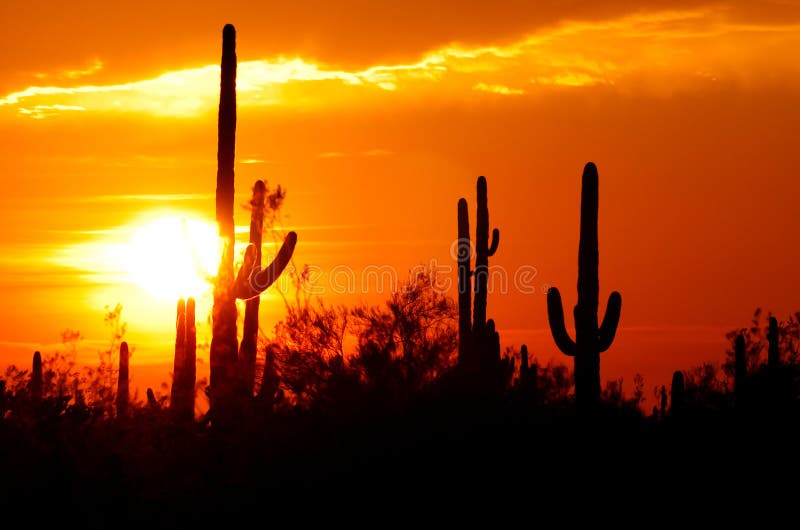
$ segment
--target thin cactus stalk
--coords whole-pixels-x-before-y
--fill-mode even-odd
[[[196,337],[195,314],[195,302],[193,298],[189,298],[185,303],[183,299],[178,300],[177,312],[175,352],[173,374],[173,381],[170,399],[170,412],[175,422],[191,422],[194,418],[195,385],[196,377]]]
[[[236,298],[249,299],[259,295],[275,281],[289,262],[298,238],[293,231],[288,234],[274,261],[263,270],[256,266],[258,250],[251,244],[245,254],[243,266],[235,278],[233,269],[235,236],[234,225],[234,173],[236,117],[236,33],[234,27],[228,23],[223,30],[223,38],[218,125],[218,163],[216,193],[216,216],[223,248],[214,294],[214,301],[212,313],[212,339],[210,347],[210,399],[213,416],[224,423],[236,404],[238,342]]]
[[[31,399],[34,403],[38,403],[42,400],[43,380],[43,374],[41,353],[37,350],[33,356],[30,384],[30,393]]]
[[[679,416],[683,411],[686,404],[684,374],[680,371],[675,371],[673,374],[670,398],[670,414],[673,416]],[[665,407],[665,401],[666,399],[665,394],[662,398],[662,407]]]
[[[130,359],[128,344],[124,341],[120,343],[119,358],[118,383],[116,401],[117,415],[123,417],[127,415],[129,404],[129,357]]]
[[[523,344],[520,351],[521,362],[520,365],[520,374],[519,383],[525,395],[537,399],[538,372],[538,365],[534,364],[530,364],[529,354],[527,346]]]
[[[613,342],[619,322],[622,301],[619,292],[611,292],[602,324],[598,326],[599,275],[598,224],[598,174],[595,165],[590,162],[584,168],[582,183],[578,277],[578,302],[574,309],[576,336],[574,342],[567,333],[561,296],[557,288],[552,288],[547,292],[548,318],[552,335],[557,346],[565,354],[574,358],[575,393],[578,408],[592,409],[599,403],[601,390],[600,379],[600,354],[608,349]]]
[[[487,183],[485,177],[481,176],[477,182],[477,213],[475,251],[474,292],[473,333],[478,337],[482,336],[486,326],[487,311],[488,267],[488,259],[495,254],[499,244],[499,230],[495,228],[492,232],[491,246],[489,242],[489,221]]]
[[[242,393],[246,396],[252,396],[254,391],[256,358],[259,322],[259,313],[260,297],[256,297],[246,300],[242,340],[240,346],[238,362],[238,370]],[[266,187],[263,181],[259,180],[254,185],[251,202],[250,241],[255,251],[255,257],[253,261],[253,266],[260,269],[262,258],[261,254],[265,206]]]
[[[747,370],[746,341],[743,333],[739,333],[736,337],[734,347],[734,398],[737,405],[742,405],[745,398],[745,393]]]
[[[470,355],[471,333],[472,335],[471,297],[470,262],[472,257],[472,253],[469,229],[469,217],[467,200],[461,198],[458,202],[458,235],[457,246],[458,290],[459,330],[459,343],[458,358],[460,365],[466,363]]]
[[[529,354],[527,346],[523,344],[521,347],[520,355],[521,359],[520,366],[520,383],[524,385],[526,382],[528,376],[529,364]]]
[[[768,367],[769,371],[774,373],[780,366],[779,328],[777,319],[774,317],[770,317],[767,331],[768,351]]]

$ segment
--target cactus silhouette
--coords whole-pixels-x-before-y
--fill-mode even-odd
[[[30,384],[30,396],[33,403],[38,403],[42,400],[43,378],[43,374],[41,353],[37,350],[33,356]]]
[[[472,256],[472,251],[469,230],[469,217],[467,201],[462,197],[458,202],[457,216],[458,220],[458,235],[456,255],[458,272],[458,299],[459,321],[459,343],[458,358],[460,365],[466,363],[470,355],[469,349],[471,344],[472,331],[471,298],[472,293],[470,263]]]
[[[601,389],[600,384],[600,354],[611,346],[618,326],[622,301],[619,293],[611,292],[602,324],[598,326],[599,275],[598,224],[598,174],[595,165],[590,162],[584,168],[582,183],[578,275],[578,302],[574,309],[576,336],[574,342],[567,333],[561,296],[557,288],[551,288],[547,294],[548,316],[551,333],[558,348],[566,355],[574,358],[574,371],[576,400],[579,408],[590,409],[599,403]]]
[[[148,387],[146,393],[148,407],[153,410],[159,410],[160,408],[159,404],[152,389],[153,388]]]
[[[673,416],[679,416],[684,411],[686,403],[684,374],[680,371],[675,371],[673,374],[670,397],[670,414]],[[662,406],[664,406],[665,396],[662,399]]]
[[[490,245],[487,183],[485,177],[480,176],[477,181],[477,213],[475,251],[475,270],[470,272],[470,263],[472,256],[472,247],[469,234],[469,218],[467,201],[462,197],[458,202],[458,239],[457,243],[459,330],[459,362],[463,365],[471,365],[483,368],[499,360],[499,336],[494,328],[489,332],[487,320],[488,259],[495,254],[499,244],[499,229],[493,229]],[[475,300],[470,308],[473,291]]]
[[[257,344],[259,321],[258,317],[259,313],[260,298],[256,296],[246,301],[242,338],[240,346],[238,361],[238,372],[242,392],[247,396],[252,396],[254,391]],[[261,265],[261,251],[264,219],[266,186],[263,181],[259,180],[254,185],[251,202],[250,242],[255,252],[253,266],[258,269]]]
[[[520,366],[520,373],[519,380],[520,386],[525,396],[529,398],[536,398],[538,380],[538,367],[535,363],[532,367],[529,363],[529,354],[527,346],[523,344],[521,347],[520,354],[521,361]]]
[[[237,358],[238,354],[236,298],[249,299],[259,295],[275,281],[289,262],[298,238],[293,231],[288,234],[274,261],[263,270],[256,266],[257,256],[260,252],[252,244],[247,248],[242,266],[235,279],[233,270],[235,234],[234,227],[234,172],[236,116],[236,33],[234,27],[228,23],[223,29],[223,37],[218,124],[218,163],[216,193],[216,216],[223,247],[214,293],[214,301],[212,313],[212,339],[210,349],[210,399],[212,412],[216,418],[223,421],[235,403],[237,383]]]
[[[736,337],[734,347],[734,398],[737,405],[742,405],[745,399],[745,391],[747,371],[747,366],[746,343],[744,333],[739,333]]]
[[[195,387],[196,377],[196,337],[195,314],[195,302],[193,298],[189,298],[186,302],[180,298],[177,307],[176,334],[173,379],[170,400],[170,412],[174,420],[178,422],[191,422],[194,418]]]
[[[492,232],[491,246],[489,242],[489,221],[487,183],[485,177],[481,176],[477,182],[477,210],[475,255],[474,290],[473,332],[479,337],[486,327],[488,274],[488,259],[495,254],[499,244],[500,232],[495,228]]]
[[[520,365],[520,382],[524,383],[527,377],[529,368],[529,354],[527,346],[524,344],[521,346],[520,355],[521,360]]]
[[[118,383],[116,401],[117,415],[123,417],[127,414],[129,402],[129,350],[127,342],[122,341],[120,345],[119,358]]]
[[[778,320],[774,317],[770,317],[767,331],[768,351],[768,368],[772,373],[779,368],[780,364],[779,331]]]

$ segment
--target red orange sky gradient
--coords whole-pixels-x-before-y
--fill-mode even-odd
[[[402,7],[362,1],[294,3],[124,2],[75,1],[69,4],[30,1],[1,3],[0,64],[0,322],[0,364],[28,363],[33,350],[55,351],[64,328],[80,329],[86,360],[107,342],[102,308],[121,303],[134,353],[133,378],[167,380],[174,332],[174,300],[156,298],[130,278],[129,255],[116,253],[147,220],[167,215],[213,220],[220,35],[224,22],[238,27],[239,117],[237,140],[237,198],[245,205],[252,182],[261,177],[288,190],[280,227],[300,233],[294,260],[328,273],[336,267],[390,266],[403,273],[418,264],[452,265],[449,248],[456,235],[456,201],[466,196],[474,216],[475,178],[488,178],[491,225],[502,230],[501,246],[491,263],[511,271],[534,266],[535,295],[511,289],[489,296],[489,313],[498,324],[504,346],[527,344],[540,359],[559,356],[547,330],[544,289],[559,285],[569,307],[576,302],[580,169],[591,159],[600,171],[600,300],[616,289],[624,296],[622,319],[616,343],[602,358],[602,379],[624,377],[629,391],[634,372],[644,374],[647,388],[666,382],[673,370],[724,357],[726,330],[745,324],[758,305],[783,318],[800,307],[797,154],[800,117],[800,3],[787,1],[731,2],[536,2],[403,2]],[[378,302],[386,296],[357,284],[357,294],[325,296],[332,303]],[[281,314],[281,299],[273,290],[262,307],[262,327],[269,331]],[[237,225],[247,226],[248,212],[237,211]]]

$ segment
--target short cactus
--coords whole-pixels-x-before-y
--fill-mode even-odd
[[[170,400],[170,412],[174,420],[178,422],[191,422],[194,417],[196,370],[196,337],[195,314],[195,302],[193,298],[189,298],[185,303],[183,299],[178,300],[177,312],[175,349],[173,377]]]
[[[116,401],[117,415],[123,417],[127,414],[129,403],[129,350],[127,342],[122,341],[120,345],[119,358],[118,383]]]
[[[37,350],[33,356],[31,376],[29,390],[30,388],[30,396],[33,403],[38,403],[42,400],[43,384],[43,374],[41,353]]]

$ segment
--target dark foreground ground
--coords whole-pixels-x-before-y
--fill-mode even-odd
[[[721,516],[757,506],[772,506],[766,514],[795,506],[800,455],[799,411],[789,406],[779,413],[685,413],[683,417],[650,418],[610,407],[592,418],[578,417],[572,408],[523,407],[504,400],[421,401],[402,410],[360,408],[359,412],[310,411],[243,420],[237,429],[222,430],[204,425],[176,427],[163,412],[138,408],[127,420],[75,418],[69,414],[33,421],[18,417],[0,421],[0,496],[9,514],[24,514],[32,521],[71,521],[87,526],[206,527],[254,516],[255,526],[268,526],[284,516],[299,523],[322,517],[339,519],[380,510],[388,522],[425,513],[445,514],[453,522],[488,513],[532,524],[543,513],[567,523],[581,521],[590,505],[598,502],[630,523],[639,509],[650,510],[647,519],[718,510]]]

